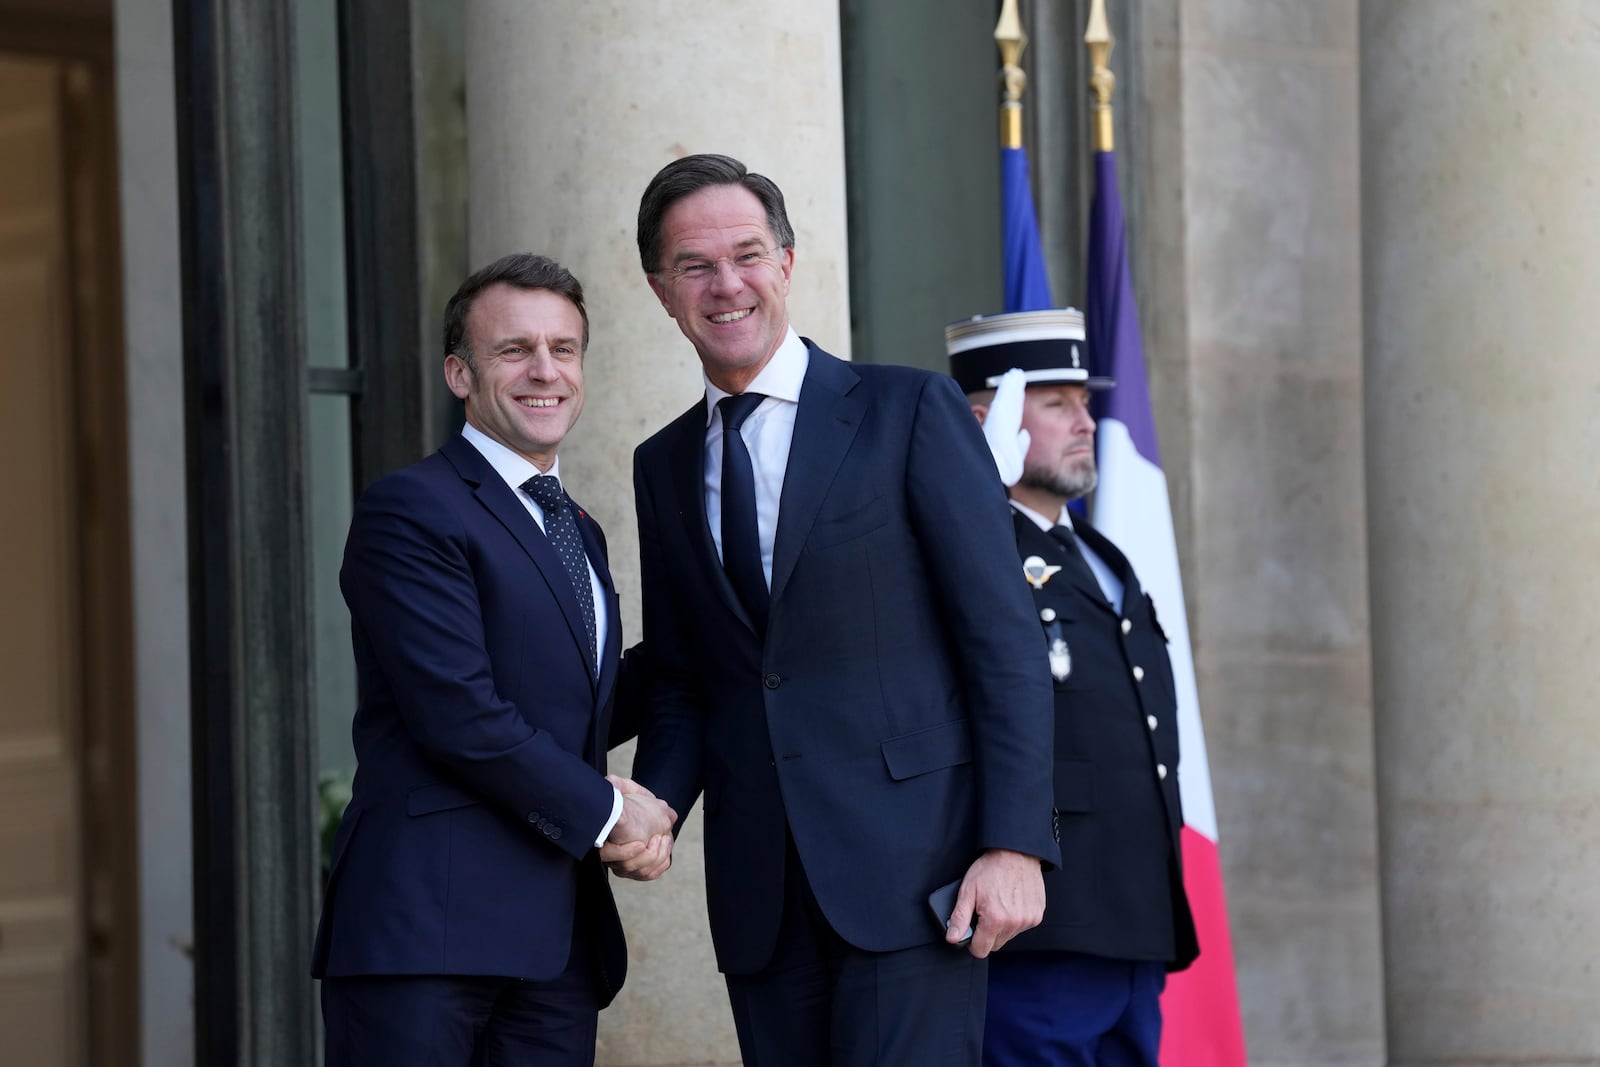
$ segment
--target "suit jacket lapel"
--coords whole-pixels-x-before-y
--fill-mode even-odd
[[[569,575],[556,552],[535,521],[513,491],[470,442],[460,437],[454,437],[441,450],[471,487],[479,501],[505,528],[529,556],[554,596],[585,664],[589,664],[588,638]]]
[[[1124,592],[1123,601],[1125,610],[1130,596],[1138,597],[1141,593],[1138,581],[1127,558],[1113,543],[1083,519],[1074,517],[1074,527],[1080,537],[1096,555],[1108,565],[1122,584]]]
[[[599,580],[607,625],[604,645],[599,651],[599,674],[595,680],[597,709],[605,709],[616,681],[620,662],[621,630],[619,600],[609,568],[608,556],[603,533],[593,518],[579,507],[577,521],[587,557]],[[604,768],[609,730],[609,717],[597,714],[593,719],[591,744],[594,763],[597,769]]]
[[[826,494],[859,429],[866,404],[852,392],[861,378],[845,363],[807,342],[810,358],[802,388],[780,501],[774,552],[770,600],[777,605]]]
[[[607,622],[604,646],[599,649],[599,672],[596,679],[597,693],[597,706],[603,706],[615,681],[620,650],[620,637],[619,600],[609,568],[608,555],[603,534],[597,522],[582,509],[577,507],[577,522],[587,558],[599,581],[600,593]]]
[[[721,564],[709,526],[705,500],[705,459],[706,403],[703,399],[677,420],[676,431],[667,453],[672,483],[685,534],[689,541],[693,559],[702,569],[705,583],[715,590],[725,606],[754,632],[754,624],[734,590]]]

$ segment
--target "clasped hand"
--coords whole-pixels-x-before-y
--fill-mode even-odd
[[[607,779],[621,792],[623,800],[622,813],[600,850],[600,858],[616,875],[646,882],[657,878],[670,867],[673,842],[672,830],[678,816],[667,803],[654,796],[648,789],[629,779],[607,774]]]

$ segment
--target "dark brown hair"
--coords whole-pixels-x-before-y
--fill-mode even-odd
[[[546,290],[567,298],[578,309],[583,325],[582,348],[586,351],[590,338],[589,323],[581,284],[565,267],[549,257],[530,253],[518,253],[505,256],[469,276],[446,304],[444,326],[444,355],[455,354],[475,370],[474,357],[466,338],[466,321],[476,297],[493,285],[504,284],[523,290]]]
[[[764,207],[769,227],[781,248],[793,249],[795,245],[794,231],[787,217],[783,195],[775,183],[765,176],[749,172],[743,163],[726,155],[698,154],[678,159],[661,169],[650,182],[641,198],[637,226],[637,240],[642,267],[649,274],[661,269],[662,241],[661,229],[665,214],[675,202],[704,188],[717,185],[738,185],[750,191]]]

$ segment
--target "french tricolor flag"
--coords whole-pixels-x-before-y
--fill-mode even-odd
[[[1162,1002],[1165,1025],[1159,1058],[1164,1067],[1246,1067],[1246,1056],[1218,846],[1218,830],[1201,719],[1167,483],[1160,460],[1148,388],[1141,335],[1126,252],[1125,232],[1114,151],[1095,152],[1096,192],[1091,210],[1085,328],[1095,373],[1115,378],[1116,388],[1096,394],[1098,485],[1094,500],[1094,524],[1124,552],[1155,604],[1169,639],[1169,654],[1176,683],[1180,750],[1179,786],[1186,824],[1182,833],[1184,879],[1197,928],[1201,956],[1186,970],[1170,977]]]

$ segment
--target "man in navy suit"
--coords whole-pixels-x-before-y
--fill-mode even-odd
[[[1048,680],[1038,671],[1030,604],[1003,558],[1012,537],[1004,494],[976,423],[950,379],[910,368],[843,363],[792,332],[786,308],[795,244],[779,188],[730,157],[699,155],[668,164],[644,191],[637,228],[641,262],[654,294],[700,355],[707,397],[638,448],[635,459],[646,642],[656,669],[651,717],[641,735],[634,776],[680,812],[704,792],[708,906],[717,959],[725,978],[746,1065],[978,1064],[987,954],[1042,917],[1041,863],[1054,864]],[[954,880],[961,884],[946,928],[929,908],[929,893]],[[956,947],[976,915],[970,948]]]
[[[444,371],[450,390],[465,403],[464,432],[426,460],[379,480],[362,495],[354,515],[340,581],[350,611],[360,694],[353,730],[358,766],[351,800],[339,828],[313,959],[322,988],[328,1066],[593,1064],[597,1013],[622,985],[627,953],[601,860],[636,877],[653,877],[667,867],[673,813],[629,781],[604,775],[611,701],[619,683],[619,616],[601,528],[561,488],[557,449],[581,412],[588,323],[580,285],[564,267],[542,256],[513,254],[468,277],[446,308]]]
[[[953,376],[968,396],[1010,491],[1015,539],[1009,562],[1016,588],[1031,590],[1037,620],[1029,640],[1037,670],[1051,676],[1055,693],[1055,785],[1063,866],[1045,876],[1048,903],[1043,924],[1021,935],[991,961],[984,1062],[990,1067],[1157,1067],[1161,1028],[1160,996],[1167,972],[1185,968],[1199,952],[1182,876],[1176,692],[1164,635],[1152,601],[1121,551],[1066,505],[1093,490],[1097,479],[1089,392],[1114,385],[1088,373],[1082,315],[1072,308],[998,314],[955,323],[945,329]]]

